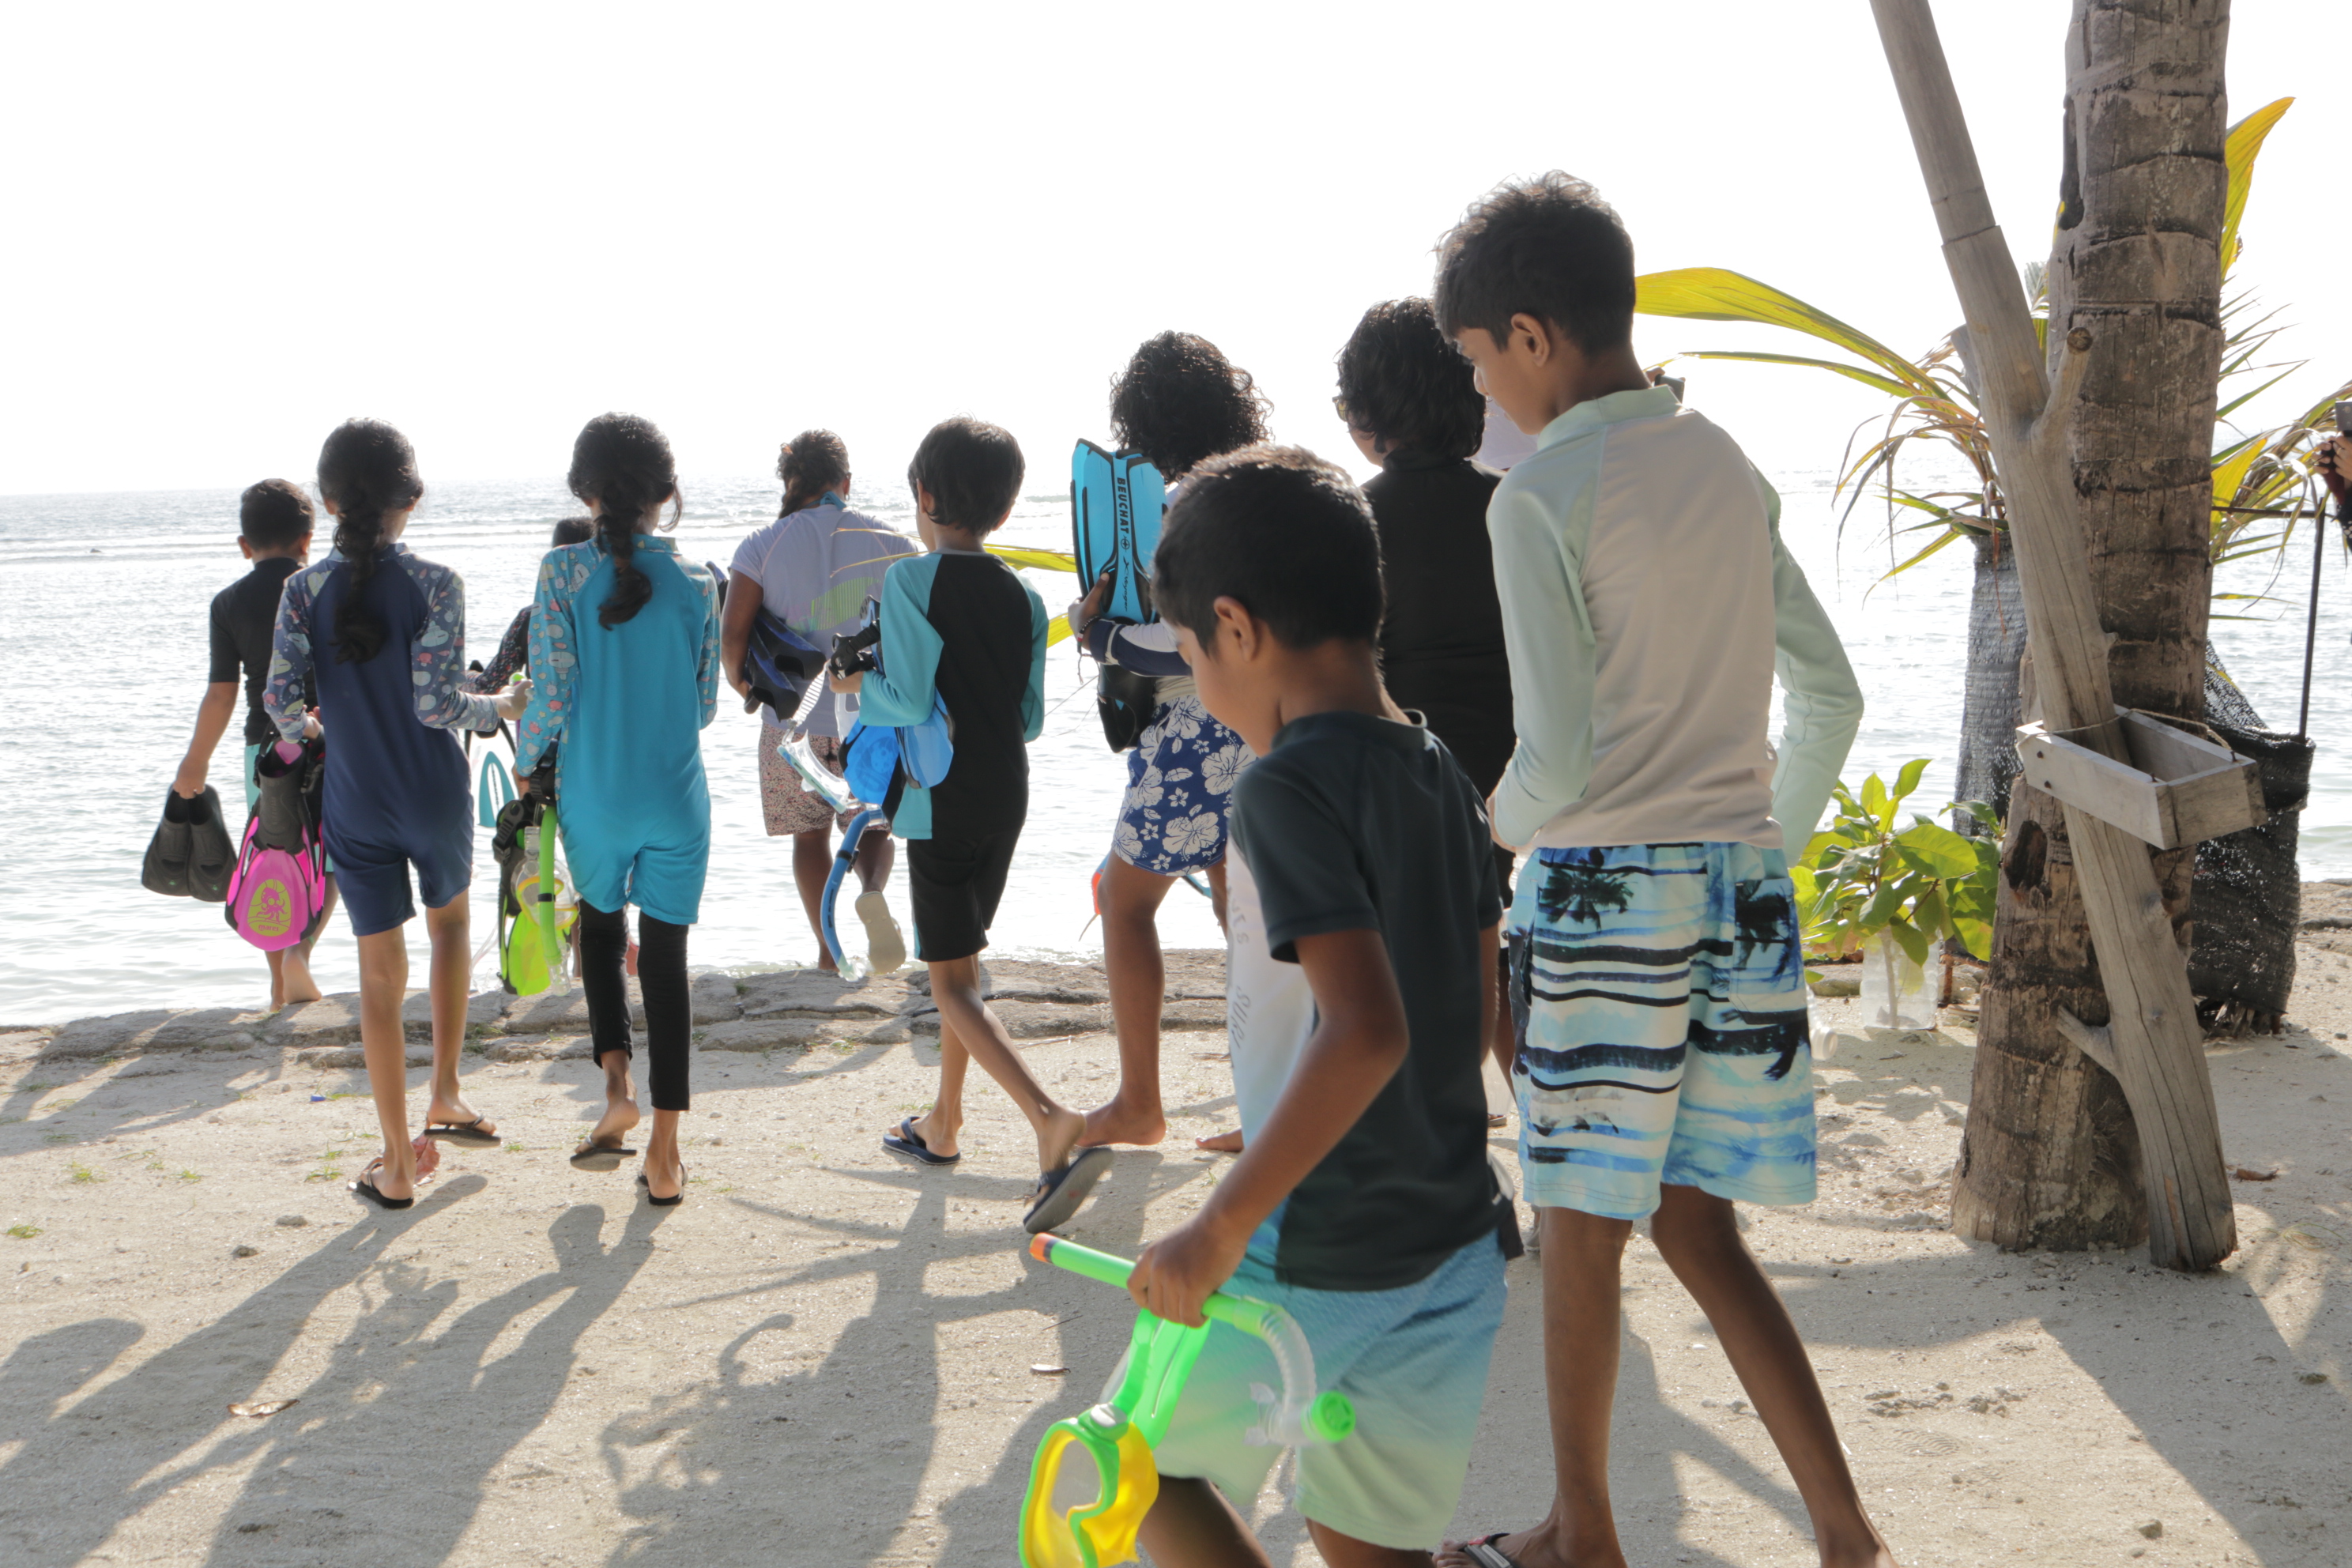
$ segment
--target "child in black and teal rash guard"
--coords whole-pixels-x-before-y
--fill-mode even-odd
[[[978,964],[1027,813],[1027,742],[1041,733],[1047,617],[1043,603],[1005,563],[985,552],[982,542],[1008,518],[1026,468],[1016,442],[998,426],[959,417],[931,430],[908,471],[927,552],[892,564],[881,595],[880,668],[832,679],[833,689],[858,694],[861,723],[869,729],[919,725],[944,705],[953,731],[953,763],[936,786],[903,782],[891,804],[893,832],[905,840],[919,956],[926,963],[941,1026],[941,1089],[930,1111],[905,1119],[883,1139],[887,1149],[926,1164],[957,1161],[963,1077],[970,1056],[1013,1097],[1036,1133],[1041,1174],[1026,1221],[1034,1233],[1066,1220],[1110,1163],[1108,1151],[1093,1150],[1073,1161],[1085,1120],[1045,1093],[1013,1049],[1008,1034],[981,998]]]

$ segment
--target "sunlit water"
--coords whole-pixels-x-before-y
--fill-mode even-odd
[[[0,651],[10,677],[5,745],[0,747],[0,898],[11,936],[0,965],[0,1023],[40,1022],[147,1005],[257,1005],[267,994],[261,957],[227,930],[217,907],[154,896],[139,886],[140,861],[188,735],[206,674],[206,607],[212,595],[239,574],[233,492],[0,498]],[[1934,758],[1918,801],[1932,807],[1948,795],[1957,743],[1969,584],[1967,552],[1958,548],[1869,593],[1884,560],[1857,522],[1841,560],[1827,471],[1780,468],[1758,453],[1784,491],[1785,535],[1841,623],[1870,707],[1847,776]],[[1046,732],[1032,748],[1032,814],[993,934],[997,952],[1097,952],[1088,879],[1108,848],[1125,764],[1107,750],[1077,658],[1065,643],[1048,657]],[[755,773],[759,722],[728,695],[703,741],[714,813],[710,875],[690,954],[698,965],[809,961],[815,952],[793,889],[788,842],[764,836]],[[558,481],[435,486],[410,528],[408,542],[465,576],[471,657],[484,657],[529,594],[551,521],[575,510]],[[2304,839],[2307,877],[2352,871],[2352,773],[2330,739],[2347,732],[2347,622],[2332,563],[2313,704],[2313,730],[2322,740]],[[2288,601],[2265,620],[2216,624],[2216,645],[2271,723],[2292,729],[2303,655],[2301,600],[2308,557],[2273,588]],[[741,535],[773,516],[772,481],[690,480],[678,543],[688,557],[726,563]],[[1068,548],[1067,500],[1056,489],[1025,499],[1002,537],[1005,542]],[[1205,900],[1179,887],[1162,910],[1162,939],[1172,946],[1212,946],[1221,941]],[[356,987],[353,945],[340,916],[318,952],[319,979],[331,991]],[[212,766],[234,830],[242,825],[237,724]],[[478,943],[488,929],[496,870],[478,834],[474,898]],[[855,500],[897,527],[912,526],[896,489]],[[1054,611],[1072,597],[1073,578],[1039,571],[1029,577]],[[894,878],[890,900],[906,920],[903,882]],[[495,984],[486,959],[476,984]]]

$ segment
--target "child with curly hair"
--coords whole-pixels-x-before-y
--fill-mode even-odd
[[[1226,847],[1233,785],[1254,755],[1244,740],[1206,710],[1166,623],[1130,627],[1103,616],[1110,582],[1107,576],[1070,613],[1072,631],[1097,661],[1154,679],[1154,711],[1129,755],[1129,780],[1100,894],[1106,968],[1120,1058],[1120,1084],[1110,1101],[1087,1114],[1087,1144],[1157,1144],[1167,1133],[1159,1082],[1159,1036],[1166,975],[1155,918],[1174,882],[1193,872],[1206,874],[1222,925],[1226,918]],[[1139,452],[1161,473],[1172,505],[1186,475],[1211,458],[1265,441],[1266,404],[1248,373],[1231,363],[1214,344],[1195,334],[1168,331],[1142,343],[1114,384],[1110,411],[1114,438],[1123,449]]]

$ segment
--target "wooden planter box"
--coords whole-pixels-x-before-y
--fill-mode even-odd
[[[2062,802],[2118,827],[2158,849],[2171,849],[2259,826],[2267,819],[2255,763],[2137,710],[2117,709],[2130,763],[2111,759],[2068,738],[2078,731],[2047,731],[2038,721],[2018,729],[2016,749],[2027,782]]]

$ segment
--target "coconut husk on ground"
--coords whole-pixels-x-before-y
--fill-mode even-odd
[[[879,1134],[929,1100],[937,1057],[927,997],[899,976],[859,987],[791,972],[701,980],[687,1203],[652,1210],[622,1172],[587,1175],[563,1162],[602,1100],[572,999],[478,998],[465,1091],[504,1129],[502,1148],[450,1148],[415,1210],[381,1214],[345,1192],[376,1140],[348,1008],[332,1001],[277,1017],[156,1014],[0,1037],[0,1560],[31,1568],[102,1562],[204,1564],[1007,1564],[1034,1447],[1047,1424],[1096,1398],[1132,1322],[1122,1296],[1026,1259],[1017,1219],[1036,1163],[1029,1132],[1002,1095],[975,1074],[962,1165],[915,1171],[883,1153]],[[1865,1494],[1906,1563],[2343,1563],[2352,1515],[2345,1296],[2352,1215],[2352,974],[2339,952],[2306,945],[2287,1034],[2217,1045],[2210,1058],[2231,1160],[2259,1179],[2237,1182],[2242,1252],[2202,1279],[2151,1271],[2138,1255],[2006,1256],[1943,1229],[1971,1057],[1967,1031],[1861,1034],[1849,999],[1817,1004],[1843,1032],[1819,1072],[1822,1195],[1810,1209],[1751,1213],[1749,1235],[1809,1341]],[[1634,1562],[1791,1566],[1814,1561],[1801,1507],[1704,1321],[1641,1238],[1630,1256],[1615,1473],[1621,1524]],[[1190,1141],[1232,1123],[1215,954],[1172,963],[1166,1143],[1129,1153],[1070,1234],[1125,1253],[1190,1215],[1225,1166]],[[1549,1495],[1534,1264],[1517,1262],[1459,1527],[1524,1526]],[[1108,1094],[1117,1067],[1098,971],[1005,961],[992,965],[999,1004],[1049,1089],[1081,1106]],[[1282,1496],[1287,1463],[1255,1507],[1279,1563],[1318,1563]]]

